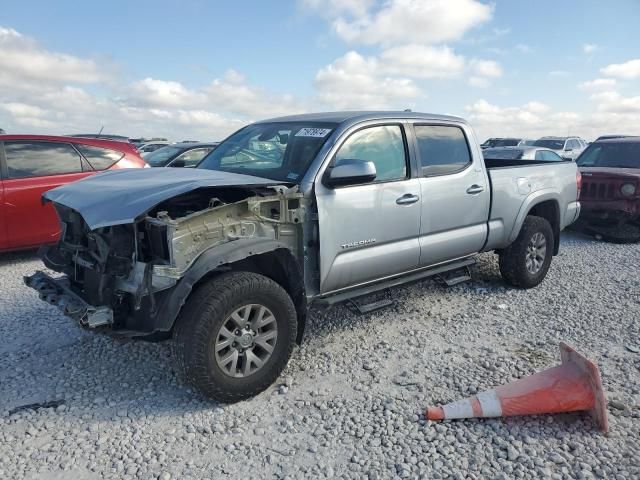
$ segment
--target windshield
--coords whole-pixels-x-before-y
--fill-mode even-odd
[[[640,169],[640,142],[609,143],[599,142],[590,145],[576,161],[579,166],[586,167],[630,168]]]
[[[150,165],[154,167],[161,167],[167,165],[170,161],[172,159],[185,149],[183,147],[166,146],[148,153],[144,157],[145,161]]]
[[[534,141],[533,145],[535,146],[552,149],[559,150],[563,149],[564,145],[564,140],[542,139]]]
[[[253,124],[241,129],[224,141],[199,164],[198,168],[246,174],[280,181],[297,183],[301,180],[310,164],[336,125],[332,123],[306,122],[278,122]]]

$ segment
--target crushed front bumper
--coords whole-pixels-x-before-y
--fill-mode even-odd
[[[97,307],[89,304],[69,288],[69,281],[66,276],[54,278],[41,271],[37,271],[33,275],[24,277],[24,283],[38,292],[40,299],[52,305],[56,306],[67,316],[75,320],[83,326],[91,328],[113,324],[113,311],[111,308],[104,306]]]

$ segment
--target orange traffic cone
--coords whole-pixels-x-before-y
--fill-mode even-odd
[[[568,412],[585,410],[590,412],[602,431],[608,432],[608,424],[605,400],[598,367],[566,344],[560,343],[562,365],[546,370],[494,389],[483,392],[475,396],[439,407],[429,407],[426,412],[426,417],[431,420],[453,419],[479,417],[491,417]]]

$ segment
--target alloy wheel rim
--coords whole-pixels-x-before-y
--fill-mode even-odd
[[[214,352],[216,364],[226,375],[236,378],[244,378],[254,374],[266,365],[273,353],[277,340],[278,332],[276,318],[268,308],[259,304],[248,304],[234,310],[224,321],[216,337],[214,345]]]
[[[546,256],[546,252],[547,246],[545,237],[542,233],[538,232],[532,236],[530,241],[527,246],[525,260],[526,268],[529,273],[534,275],[540,272],[544,264]]]

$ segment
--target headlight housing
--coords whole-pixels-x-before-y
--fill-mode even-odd
[[[620,190],[623,196],[631,196],[635,194],[636,192],[636,187],[634,184],[630,183],[626,183],[621,186]]]

